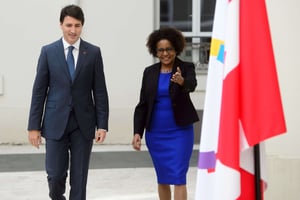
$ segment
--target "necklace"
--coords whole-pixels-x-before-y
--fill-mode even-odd
[[[172,69],[161,69],[161,71],[160,69],[161,73],[168,73],[172,72]]]

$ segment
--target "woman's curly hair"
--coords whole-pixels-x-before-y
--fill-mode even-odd
[[[165,39],[169,41],[175,50],[177,56],[181,54],[185,46],[185,39],[182,33],[178,30],[174,28],[168,27],[163,27],[159,29],[152,32],[149,36],[146,45],[148,47],[149,53],[153,55],[155,57],[157,57],[157,43],[162,40]]]

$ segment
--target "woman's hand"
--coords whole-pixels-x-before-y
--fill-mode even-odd
[[[137,151],[140,151],[141,149],[141,136],[137,133],[136,133],[133,138],[132,143],[133,148]]]
[[[182,77],[180,68],[178,66],[177,69],[176,74],[175,72],[172,76],[171,81],[178,84],[182,86],[184,82],[184,78]]]

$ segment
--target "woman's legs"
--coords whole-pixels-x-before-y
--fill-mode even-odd
[[[159,198],[161,200],[171,200],[171,190],[170,185],[162,184],[158,184],[158,188]]]
[[[174,188],[174,200],[187,200],[187,190],[186,185],[175,185]]]
[[[164,184],[158,184],[158,188],[159,198],[161,200],[171,200],[171,190],[170,185]],[[175,185],[174,188],[174,200],[187,200],[187,190],[186,185]]]

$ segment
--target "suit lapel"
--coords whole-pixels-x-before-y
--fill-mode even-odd
[[[154,98],[156,97],[157,90],[159,78],[160,72],[160,63],[156,63],[152,71],[151,70],[151,75],[149,77],[151,78],[149,79],[151,86],[152,84],[151,89],[152,90],[151,93],[152,93]]]
[[[74,81],[75,81],[76,78],[80,72],[81,69],[83,65],[83,62],[84,64],[86,59],[87,53],[87,49],[88,49],[86,45],[85,46],[85,42],[81,39],[79,50],[78,58],[76,66]]]
[[[65,54],[62,40],[60,39],[56,44],[55,46],[57,50],[56,51],[57,56],[58,60],[61,65],[63,69],[64,74],[70,79],[70,81],[72,80],[70,75],[69,72],[65,56]],[[78,58],[75,70],[75,74],[74,81],[79,73],[85,61],[87,53],[87,46],[83,40],[81,40],[79,50]]]
[[[55,46],[56,48],[56,52],[58,60],[62,67],[64,73],[70,80],[71,82],[71,78],[69,73],[67,64],[66,60],[65,55],[63,44],[61,39],[59,40],[58,40]]]

